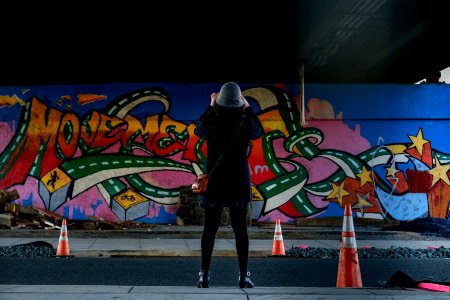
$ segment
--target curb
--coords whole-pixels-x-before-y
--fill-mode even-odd
[[[165,250],[97,250],[79,250],[71,251],[72,256],[78,258],[97,258],[140,257],[201,257],[201,250],[168,250],[164,249]],[[236,250],[220,250],[218,249],[213,252],[213,257],[236,257]],[[271,252],[264,250],[249,250],[249,257],[255,258],[262,257],[266,257],[271,256]]]

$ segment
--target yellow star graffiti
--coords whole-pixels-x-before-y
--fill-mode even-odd
[[[434,168],[429,170],[428,173],[432,175],[433,177],[432,183],[432,187],[440,180],[444,181],[448,186],[450,186],[450,182],[447,173],[450,169],[450,164],[448,165],[441,165],[436,155],[435,160],[435,166]]]
[[[358,175],[356,176],[360,178],[360,186],[362,186],[366,183],[368,182],[372,182],[371,173],[371,171],[368,171],[364,165],[362,171],[360,174],[356,174]]]
[[[420,155],[422,155],[423,149],[424,144],[428,143],[430,141],[423,139],[422,129],[420,128],[418,133],[417,136],[408,135],[408,136],[412,142],[412,144],[407,149],[416,148]]]
[[[386,168],[387,172],[386,176],[389,177],[389,176],[391,177],[395,177],[395,174],[400,171],[397,168],[396,170],[395,160],[391,165],[390,167]]]
[[[340,185],[333,183],[332,182],[332,187],[333,189],[329,195],[328,194],[327,199],[332,199],[334,198],[338,200],[341,206],[342,206],[342,201],[344,196],[350,195],[344,188],[344,183],[343,181]]]

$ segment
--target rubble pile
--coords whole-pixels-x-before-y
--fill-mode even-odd
[[[61,225],[63,218],[65,217],[54,212],[41,208],[10,203],[20,197],[16,190],[11,191],[1,190],[0,193],[0,228],[13,229],[19,229],[23,228],[30,229],[61,229]],[[91,230],[107,229],[116,230],[131,228],[154,228],[156,224],[148,224],[141,222],[137,222],[128,220],[123,222],[112,222],[93,216],[87,216],[89,220],[70,220],[67,225],[68,229]]]
[[[413,249],[405,247],[393,247],[385,249],[372,247],[358,249],[359,258],[363,259],[372,258],[393,258],[450,258],[450,249],[445,247],[426,249]],[[421,218],[410,221],[403,221],[398,224],[384,227],[381,230],[388,231],[404,231],[420,233],[427,236],[450,237],[450,223],[447,219],[429,218]],[[332,249],[316,247],[302,247],[293,247],[286,251],[286,256],[304,258],[339,258],[340,249]]]
[[[0,247],[0,257],[55,257],[56,253],[56,249],[50,243],[43,241],[38,241],[29,243],[4,247]]]
[[[444,247],[428,249],[413,249],[405,247],[378,248],[373,247],[371,248],[364,248],[358,249],[358,254],[360,259],[370,259],[372,258],[381,259],[416,258],[450,258],[450,249]],[[286,256],[290,257],[303,258],[339,259],[340,249],[335,249],[316,247],[309,247],[305,248],[297,247],[293,247],[290,249],[286,250]]]

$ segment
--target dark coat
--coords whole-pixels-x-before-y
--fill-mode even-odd
[[[250,106],[244,109],[215,106],[209,106],[200,117],[200,123],[196,128],[194,133],[205,140],[207,145],[207,150],[206,161],[204,169],[204,173],[210,173],[221,153],[225,150],[222,158],[214,170],[210,177],[207,193],[200,196],[201,207],[218,207],[223,206],[248,208],[251,198],[251,186],[249,165],[247,159],[250,153],[251,147],[251,141],[260,138],[264,132],[261,122]],[[229,143],[236,131],[237,133],[231,144]]]

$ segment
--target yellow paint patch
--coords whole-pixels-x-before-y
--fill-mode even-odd
[[[101,100],[107,99],[107,96],[105,95],[93,94],[87,93],[85,94],[79,94],[77,95],[78,99],[78,103],[79,105],[83,105],[89,103]]]
[[[17,103],[18,103],[23,106],[24,106],[27,104],[16,95],[11,96],[7,95],[0,95],[0,106],[12,106]]]
[[[50,193],[51,193],[61,188],[71,182],[71,178],[69,177],[62,171],[58,168],[54,168],[54,169],[50,171],[41,178],[42,183],[46,186]]]
[[[132,189],[128,189],[128,190],[114,197],[114,200],[121,206],[125,209],[127,209],[133,206],[147,201],[147,199],[134,191]]]
[[[252,201],[263,201],[264,199],[261,194],[258,190],[253,184],[251,188],[252,190]]]
[[[397,154],[404,153],[406,148],[408,148],[404,145],[400,144],[395,144],[391,145],[387,145],[387,148],[395,154]]]

